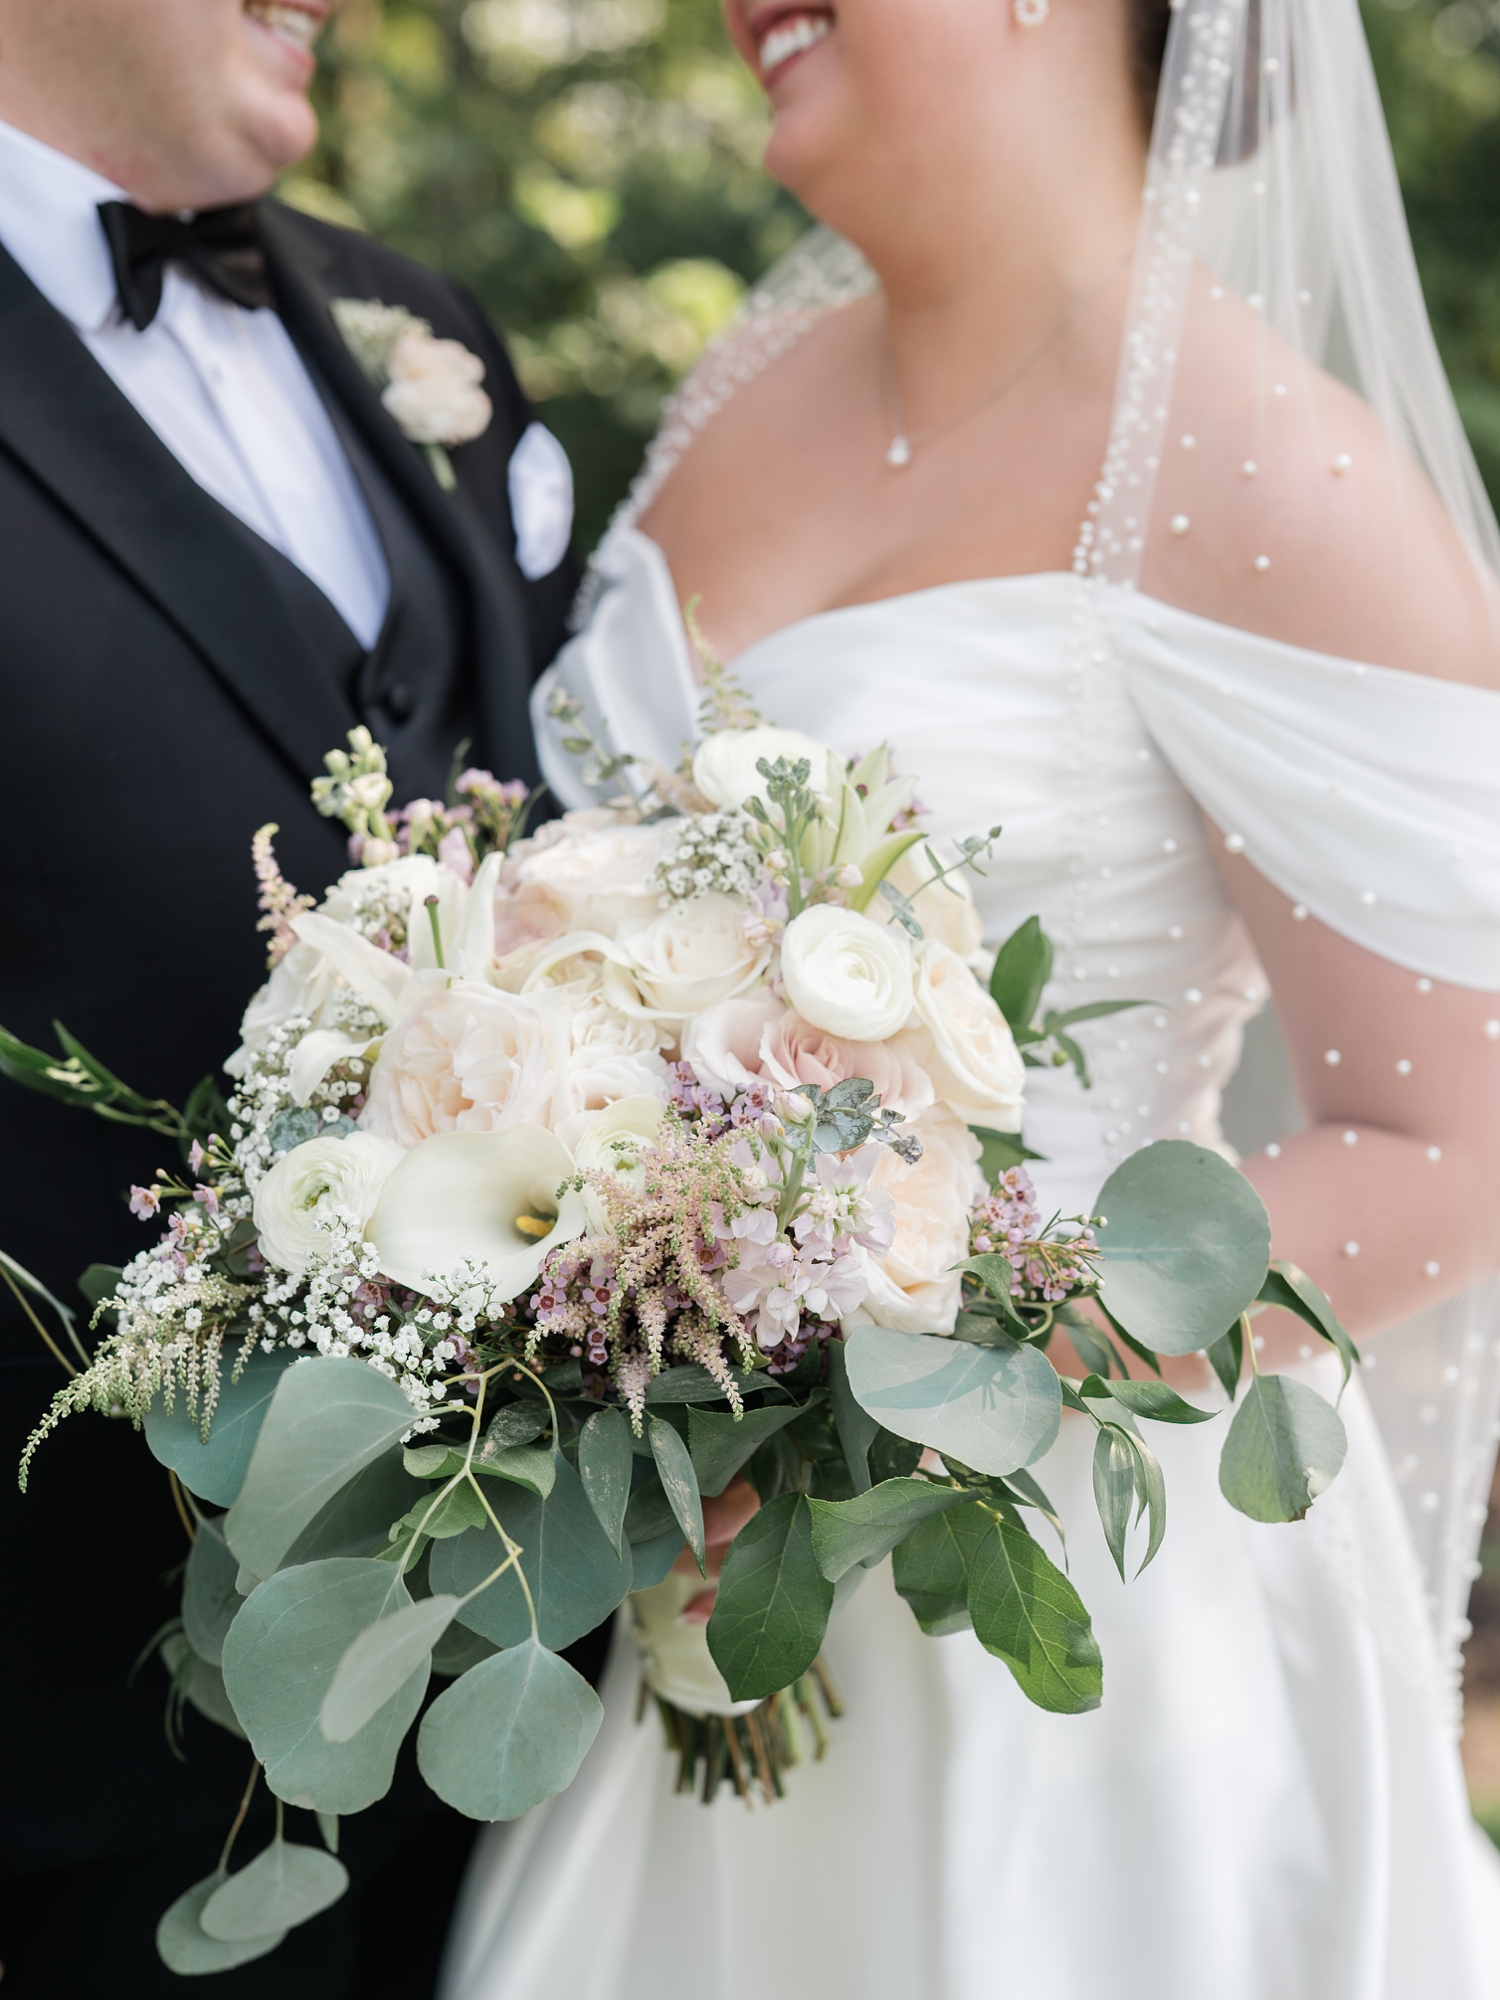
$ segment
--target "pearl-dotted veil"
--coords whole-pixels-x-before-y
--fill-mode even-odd
[[[1377,620],[1342,617],[1308,571],[1319,515],[1373,552],[1393,601],[1462,601],[1476,609],[1463,678],[1500,683],[1500,534],[1460,423],[1424,306],[1378,92],[1356,0],[1175,0],[1151,142],[1111,430],[1100,480],[1072,557],[1081,588],[1144,593],[1362,668],[1444,673],[1444,661],[1412,658],[1411,622],[1386,643]],[[1493,1460],[1500,1393],[1500,1293],[1489,1287],[1443,1305],[1380,1338],[1364,1376],[1405,1502],[1443,1660],[1455,1665]],[[624,514],[630,521],[644,509],[700,429],[742,386],[798,341],[820,315],[869,292],[877,281],[856,250],[817,228],[770,273],[673,402]],[[1222,585],[1211,603],[1193,600],[1205,573]],[[1460,984],[1500,986],[1500,973],[1471,972]],[[1352,911],[1346,934],[1379,950]],[[1174,564],[1191,539],[1209,561]]]

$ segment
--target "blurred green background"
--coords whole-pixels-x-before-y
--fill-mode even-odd
[[[733,310],[743,288],[793,240],[803,225],[797,206],[759,171],[766,122],[759,90],[730,52],[715,0],[345,0],[323,43],[322,144],[282,191],[297,205],[370,231],[465,282],[509,336],[527,389],[571,454],[579,480],[579,547],[590,548],[633,474],[662,399]],[[1492,496],[1500,488],[1500,0],[1370,0],[1367,17],[1436,332]]]

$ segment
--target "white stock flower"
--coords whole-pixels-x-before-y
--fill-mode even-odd
[[[413,329],[394,342],[385,361],[389,382],[380,400],[407,438],[417,443],[455,446],[472,441],[488,428],[493,412],[491,400],[479,386],[485,375],[484,363],[458,341],[433,337],[429,332]]]
[[[753,794],[766,799],[765,780],[757,770],[758,761],[784,758],[790,765],[805,758],[811,766],[809,785],[814,792],[825,793],[829,790],[832,752],[799,731],[763,726],[744,731],[721,731],[707,737],[693,756],[693,780],[698,790],[721,810],[739,807]]]
[[[997,1005],[954,949],[931,939],[918,949],[915,994],[919,1025],[901,1040],[932,1079],[938,1099],[968,1124],[1011,1134],[1021,1129],[1026,1070],[1009,1028]]]
[[[360,1117],[361,1127],[411,1146],[447,1131],[487,1132],[518,1124],[550,1126],[559,1087],[565,1087],[569,1050],[569,1008],[565,997],[543,991],[523,996],[465,981],[437,984],[438,974],[415,975],[414,1001],[385,1038],[371,1075],[368,1101]]]
[[[361,1233],[374,1213],[385,1181],[406,1156],[403,1148],[387,1138],[357,1132],[345,1138],[314,1138],[292,1149],[273,1165],[256,1189],[253,1214],[263,1256],[276,1267],[300,1276],[323,1252],[328,1244],[327,1224],[336,1214],[349,1219]]]
[[[903,933],[893,931],[858,913],[822,903],[803,911],[788,924],[781,940],[781,973],[788,999],[805,1021],[847,1041],[882,1042],[902,1029],[911,1015],[913,996],[912,955]]]
[[[683,1019],[742,992],[760,978],[770,960],[769,946],[752,944],[742,923],[743,907],[728,897],[711,893],[686,904],[673,906],[647,923],[625,926],[617,938],[644,1006],[663,1018]]]
[[[961,1277],[955,1267],[968,1253],[970,1209],[983,1190],[979,1144],[960,1117],[938,1107],[916,1121],[912,1128],[924,1148],[921,1159],[910,1167],[891,1151],[884,1151],[868,1183],[872,1191],[883,1191],[893,1198],[891,1247],[880,1255],[864,1254],[868,1291],[862,1311],[877,1324],[905,1331],[952,1333],[960,1301]]]
[[[391,1175],[366,1231],[385,1275],[416,1290],[428,1290],[430,1281],[470,1263],[482,1271],[494,1301],[510,1301],[535,1281],[551,1249],[582,1234],[587,1226],[586,1206],[577,1191],[557,1192],[574,1171],[572,1155],[554,1133],[520,1123],[502,1131],[446,1132],[411,1149]]]

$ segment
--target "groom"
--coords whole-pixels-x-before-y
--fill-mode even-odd
[[[308,781],[358,722],[388,746],[397,799],[441,793],[456,745],[503,777],[532,776],[527,692],[563,636],[572,499],[565,459],[530,415],[503,348],[466,294],[369,240],[262,199],[277,175],[313,144],[312,44],[334,0],[0,0],[0,1023],[29,1042],[48,1044],[54,1016],[129,1083],[177,1102],[234,1047],[239,1012],[264,973],[248,847],[257,826],[278,821],[277,858],[298,886],[318,890],[346,866],[340,830],[310,810]],[[127,1425],[77,1417],[43,1448],[23,1501],[10,1468],[63,1375],[0,1287],[0,1631],[0,1956],[4,1993],[58,2000],[180,1991],[152,1949],[156,1916],[212,1868],[250,1769],[249,1749],[189,1711],[185,1763],[175,1761],[161,1727],[167,1682],[149,1642],[173,1611],[186,1547],[164,1473]],[[428,1992],[468,1830],[406,1774],[386,1803],[343,1829],[354,1893],[268,1959],[224,1976],[230,1996]],[[164,1141],[76,1114],[0,1082],[0,1245],[65,1299],[91,1258],[118,1264],[150,1241],[120,1199],[159,1164]],[[402,428],[341,339],[331,305],[341,299],[402,305],[481,360],[491,414],[472,398],[437,455]],[[235,1858],[242,1865],[265,1843],[269,1820],[258,1803]],[[317,1839],[308,1816],[293,1814],[292,1839]]]

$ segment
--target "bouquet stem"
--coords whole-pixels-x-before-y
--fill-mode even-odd
[[[678,1758],[677,1791],[698,1794],[704,1804],[711,1803],[722,1784],[728,1781],[736,1795],[752,1806],[757,1784],[766,1804],[785,1796],[784,1775],[809,1757],[821,1761],[828,1743],[818,1699],[831,1719],[843,1714],[843,1705],[821,1659],[806,1674],[743,1715],[692,1715],[660,1695],[653,1695],[670,1749]],[[643,1682],[643,1705],[648,1692]]]

